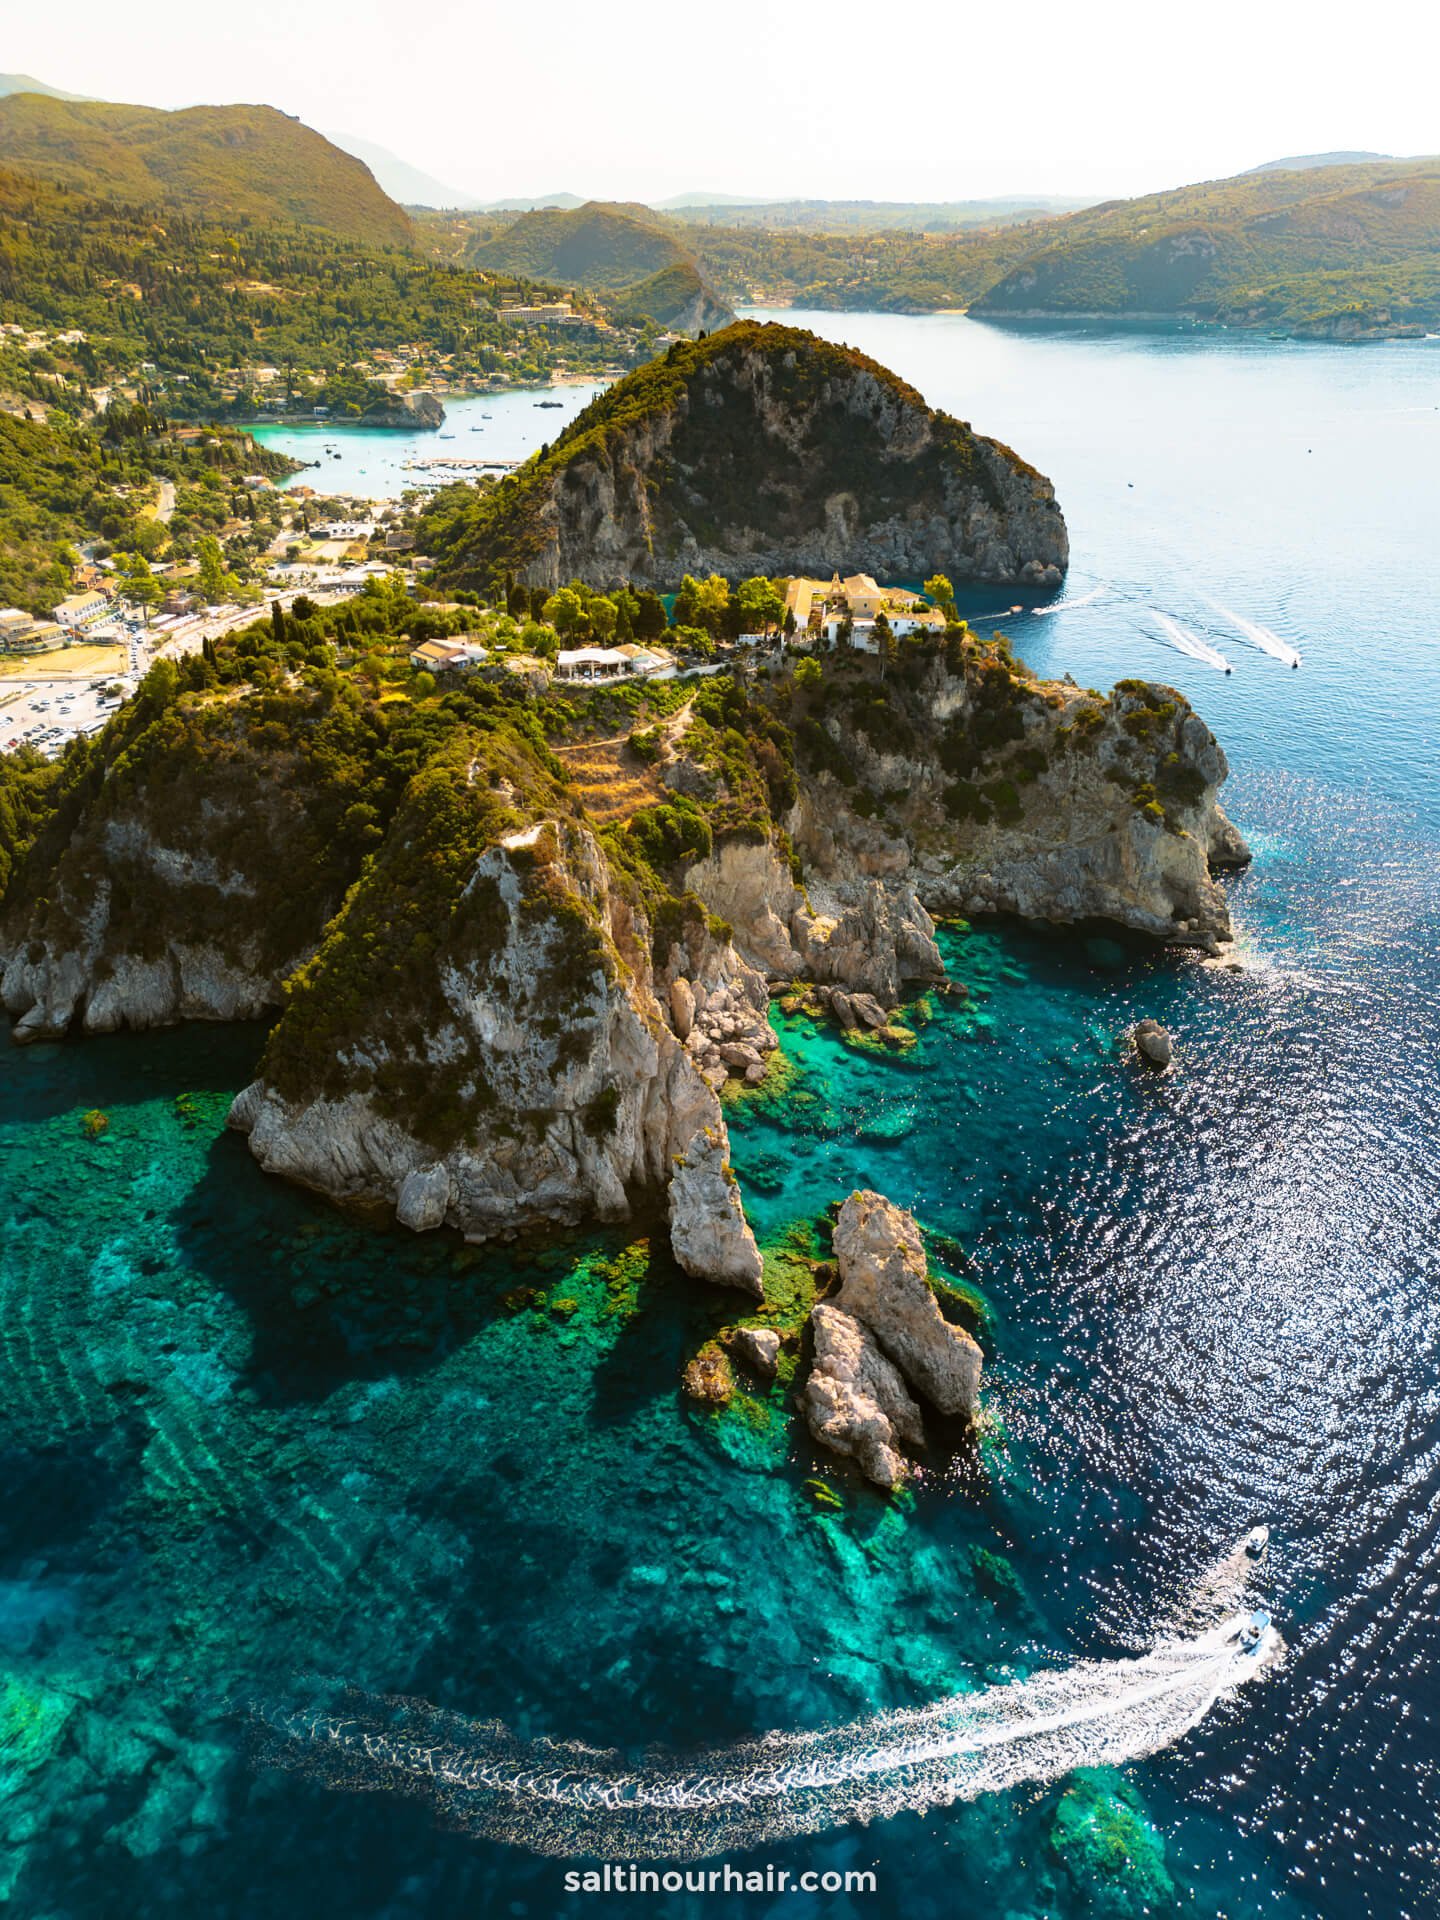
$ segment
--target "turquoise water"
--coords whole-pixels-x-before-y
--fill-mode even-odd
[[[1232,753],[1229,804],[1258,858],[1229,888],[1247,971],[1167,960],[1111,938],[980,925],[942,933],[960,996],[913,1008],[914,1049],[880,1058],[777,1009],[792,1072],[781,1093],[732,1108],[734,1159],[757,1230],[779,1251],[854,1183],[873,1183],[918,1211],[987,1348],[989,1427],[978,1448],[939,1430],[913,1490],[890,1504],[814,1454],[775,1389],[716,1419],[681,1402],[680,1367],[736,1303],[682,1276],[635,1231],[494,1256],[353,1223],[261,1174],[222,1124],[226,1094],[249,1078],[257,1030],[117,1038],[0,1054],[0,1885],[21,1915],[699,1913],[707,1898],[571,1895],[522,1794],[504,1842],[458,1790],[397,1791],[414,1776],[318,1737],[336,1718],[463,1757],[485,1750],[491,1718],[517,1737],[680,1752],[910,1710],[1073,1658],[1116,1659],[1141,1649],[1214,1553],[1260,1517],[1276,1532],[1266,1590],[1291,1652],[1151,1760],[919,1810],[829,1818],[725,1856],[738,1864],[877,1873],[875,1894],[722,1898],[719,1911],[897,1915],[1432,1915],[1440,1906],[1433,1828],[1440,1488],[1440,1297],[1434,1236],[1440,815],[1432,549],[1440,357],[1430,345],[1353,350],[853,316],[815,316],[1053,473],[1076,544],[1067,604],[1004,622],[1034,664],[1091,684],[1156,672],[1193,695]],[[1120,1037],[1142,1011],[1173,1027],[1182,1067],[1158,1080],[1130,1067]],[[1229,678],[1163,643],[1158,610],[1232,659]],[[1302,652],[1297,673],[1242,639],[1237,614]]]
[[[311,425],[258,425],[252,429],[257,442],[307,464],[283,484],[312,486],[319,492],[392,499],[413,486],[433,487],[473,475],[410,467],[409,461],[451,458],[516,463],[553,438],[600,391],[605,383],[584,383],[444,399],[445,421],[439,430],[416,432],[345,427],[328,421]]]

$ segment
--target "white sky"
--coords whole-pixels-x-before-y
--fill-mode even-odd
[[[67,0],[45,7],[0,0],[0,65],[75,92],[169,107],[216,101],[267,101],[319,127],[369,139],[477,198],[568,190],[591,197],[652,199],[696,189],[775,197],[959,200],[1021,191],[1116,196],[1232,173],[1278,156],[1347,147],[1405,154],[1440,151],[1436,14],[1421,0],[1396,0],[1373,15],[1317,0],[1218,0],[1182,7],[1156,0],[987,0],[980,7],[947,0],[734,0],[729,7],[675,0],[625,0],[609,10],[574,0],[436,0],[406,8],[391,0],[198,0]]]

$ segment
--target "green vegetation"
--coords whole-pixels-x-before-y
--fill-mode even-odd
[[[174,112],[93,101],[72,101],[23,92],[0,99],[0,163],[33,178],[138,207],[197,210],[235,225],[259,221],[315,226],[368,245],[408,246],[414,238],[410,220],[380,189],[365,166],[298,121],[267,106],[194,107]]]
[[[447,490],[422,514],[419,536],[444,582],[485,589],[508,572],[522,571],[550,537],[545,511],[559,484],[583,466],[618,474],[627,463],[629,439],[669,417],[668,445],[645,471],[656,554],[679,550],[683,534],[718,543],[728,527],[763,524],[777,543],[824,523],[826,500],[838,491],[858,494],[876,519],[938,495],[958,477],[999,505],[994,481],[968,426],[942,413],[931,413],[932,443],[912,461],[890,460],[883,434],[871,417],[832,403],[832,382],[861,373],[886,386],[906,405],[930,413],[918,392],[867,356],[799,329],[747,320],[695,342],[679,342],[593,400],[553,443],[491,490]],[[755,355],[766,360],[766,400],[803,438],[803,458],[790,445],[772,446],[757,415],[755,387],[746,370]]]
[[[401,246],[363,241],[317,227],[229,217],[205,203],[167,210],[161,226],[152,207],[92,196],[7,171],[0,163],[0,321],[39,331],[42,341],[0,347],[0,388],[63,407],[77,418],[93,407],[98,386],[132,382],[136,397],[178,419],[253,419],[265,403],[361,411],[381,393],[381,378],[401,370],[407,384],[462,388],[544,382],[560,363],[578,373],[612,368],[648,350],[653,324],[613,331],[581,304],[587,324],[554,334],[501,321],[502,306],[555,297],[555,289],[507,274],[475,271]]]
[[[1440,319],[1440,162],[1401,160],[1271,169],[1065,213],[1010,203],[965,223],[946,208],[799,203],[769,207],[691,208],[666,216],[638,206],[604,210],[644,234],[656,260],[666,237],[680,246],[707,283],[729,304],[792,304],[803,307],[919,311],[963,307],[994,315],[1024,312],[1180,315],[1343,338],[1377,329],[1434,326]],[[525,215],[512,224],[493,216],[474,216],[472,251],[535,272],[547,256],[532,240],[564,216]],[[592,220],[596,246],[575,283],[600,285],[611,260],[600,243],[607,229]],[[616,246],[617,272],[638,273]]]
[[[243,473],[287,473],[293,463],[260,448],[247,436],[222,427],[195,441],[179,438],[164,415],[116,402],[96,423],[78,425],[56,409],[45,422],[0,413],[0,602],[44,615],[70,591],[77,545],[83,541],[102,543],[100,550],[185,559],[242,515],[248,531],[256,511],[254,498],[238,486]],[[171,479],[177,486],[175,514],[167,525],[151,512],[156,479]]]

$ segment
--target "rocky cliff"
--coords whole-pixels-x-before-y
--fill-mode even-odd
[[[654,992],[649,927],[617,887],[593,832],[561,818],[513,825],[514,797],[474,792],[472,757],[452,754],[421,778],[387,847],[351,895],[319,951],[290,985],[285,1014],[270,1038],[257,1081],[237,1098],[231,1117],[263,1166],[339,1198],[383,1198],[404,1224],[421,1231],[449,1223],[476,1241],[541,1224],[626,1218],[638,1189],[668,1193],[675,1255],[687,1271],[759,1292],[761,1265],[728,1164],[728,1140],[716,1093],[666,1020]],[[398,920],[403,944],[390,993],[358,996],[357,962],[393,935]],[[407,928],[418,876],[444,839],[449,884]]]
[[[613,729],[612,693],[549,695],[517,680],[376,685],[376,623],[417,619],[414,602],[377,592],[361,603],[258,624],[215,655],[156,665],[135,702],[61,763],[0,764],[0,979],[17,1040],[280,1010],[257,1071],[233,1112],[262,1165],[344,1200],[379,1202],[416,1231],[447,1223],[478,1241],[533,1225],[620,1217],[644,1195],[667,1206],[674,1254],[688,1271],[756,1292],[763,1270],[729,1166],[721,1089],[766,1080],[776,1051],[768,998],[801,982],[844,1026],[883,1030],[905,994],[945,972],[931,911],[1007,911],[1055,921],[1107,918],[1170,944],[1213,950],[1230,931],[1214,868],[1247,857],[1216,799],[1227,766],[1213,735],[1175,689],[1128,680],[1108,697],[1031,676],[999,638],[983,642],[963,629],[908,645],[889,663],[841,652],[816,672],[726,676],[644,696],[670,703],[666,726],[649,730],[638,794],[602,821],[550,743]],[[861,1338],[837,1323],[826,1334],[841,1372],[884,1383]],[[932,1390],[850,1293],[827,1304],[859,1321],[920,1393]],[[347,679],[325,634],[341,639],[360,665]]]
[[[671,587],[683,574],[766,575],[868,571],[880,578],[922,578],[939,571],[957,580],[1058,585],[1069,560],[1066,528],[1050,484],[1012,451],[926,405],[918,393],[872,360],[796,328],[742,322],[696,343],[680,343],[600,396],[543,452],[459,515],[449,502],[421,534],[444,580],[473,587],[509,569],[527,584],[552,588],[577,577],[597,586],[633,582]]]

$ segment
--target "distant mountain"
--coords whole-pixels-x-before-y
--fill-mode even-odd
[[[386,196],[363,163],[291,117],[265,105],[206,106],[174,111],[17,93],[0,99],[0,163],[33,177],[126,204],[174,207],[216,218],[305,224],[369,244],[412,245],[414,232],[408,216]]]
[[[782,230],[820,234],[902,232],[940,233],[1022,222],[1094,204],[1089,198],[1036,195],[953,202],[828,201],[824,200],[759,201],[755,200],[711,201],[695,194],[664,203],[664,211],[686,224]]]
[[[474,197],[445,184],[382,147],[350,135],[331,131],[324,135],[333,145],[364,162],[384,192],[400,205],[440,209],[474,210],[480,205]]]
[[[1298,171],[1344,165],[1350,165],[1389,160],[1394,156],[1364,151],[1337,151],[1326,153],[1287,157],[1265,163],[1246,171],[1251,174],[1285,171]]]
[[[472,265],[594,291],[624,293],[617,311],[643,313],[664,326],[688,332],[728,325],[735,315],[713,291],[701,267],[680,236],[649,208],[638,204],[590,202],[571,210],[539,210],[520,215],[502,234],[476,242],[467,253]]]
[[[54,87],[31,76],[22,74],[0,74],[0,97],[21,93],[32,93],[51,98],[73,102],[84,101],[92,97],[65,91]]]
[[[473,210],[488,212],[514,211],[519,212],[547,209],[574,210],[587,203],[579,196],[566,192],[533,197],[521,196],[511,196],[478,204]]]
[[[729,194],[696,192],[677,195],[652,203],[657,211],[674,212],[718,206],[737,207],[768,204],[763,197]]]
[[[1184,314],[1234,325],[1279,326],[1304,337],[1352,339],[1422,330],[1440,317],[1440,158],[1270,169],[1090,209],[1036,229],[1036,244],[969,302],[976,314]]]

